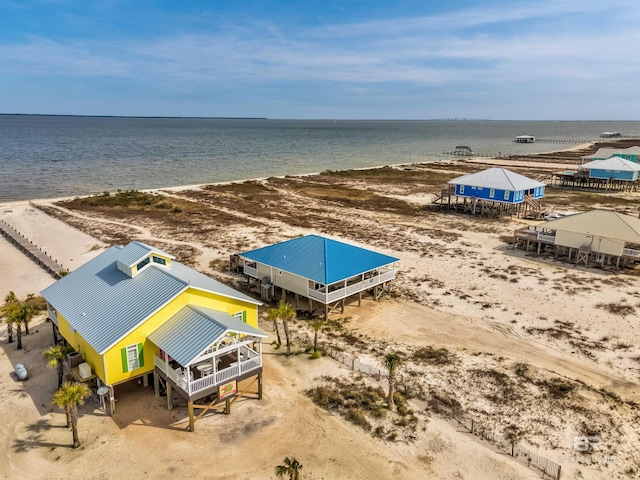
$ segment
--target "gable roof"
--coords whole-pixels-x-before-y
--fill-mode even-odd
[[[115,255],[115,260],[120,262],[126,266],[131,267],[139,263],[141,259],[154,252],[172,259],[172,261],[175,257],[161,250],[149,246],[140,242],[134,241],[121,248],[119,252]]]
[[[503,168],[495,167],[474,173],[461,176],[453,179],[448,182],[449,184],[498,189],[500,190],[513,191],[527,190],[539,187],[545,186],[545,184],[534,180]]]
[[[626,154],[640,154],[640,146],[632,146],[625,149],[615,148],[599,148],[594,154],[580,157],[583,159],[607,159],[615,155]]]
[[[366,249],[316,235],[308,235],[243,253],[239,256],[324,284],[329,284],[344,280],[389,264],[400,261],[396,258]]]
[[[170,319],[150,334],[148,338],[156,345],[183,366],[188,366],[210,346],[221,338],[229,331],[236,333],[250,335],[262,338],[268,337],[263,332],[224,312],[212,309],[187,305],[178,312]]]
[[[567,216],[541,223],[536,228],[541,228],[579,233],[620,240],[633,243],[640,243],[640,219],[627,215],[611,211],[601,210],[590,211]]]
[[[581,165],[580,168],[588,170],[596,169],[597,170],[605,170],[628,171],[640,171],[640,164],[615,156],[614,156],[604,160],[595,160]]]
[[[118,257],[125,248],[113,246],[42,291],[42,295],[99,354],[106,352],[109,348],[174,298],[191,286],[220,295],[260,305],[261,303],[177,262],[173,261],[171,269],[150,263],[133,277],[128,276],[117,268]]]

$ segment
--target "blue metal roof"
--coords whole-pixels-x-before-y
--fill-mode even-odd
[[[397,262],[400,259],[338,241],[315,235],[308,235],[240,254],[240,256],[323,284],[330,284],[356,276],[383,266]]]
[[[42,295],[97,352],[101,354],[191,285],[198,288],[228,297],[239,299],[256,304],[261,303],[185,266],[174,261],[171,269],[153,264],[148,265],[132,278],[117,269],[117,258],[124,248],[115,245],[42,291]]]
[[[187,305],[147,337],[151,341],[183,366],[188,366],[203,352],[220,339],[228,331],[255,336],[266,339],[267,335],[224,312],[206,308]]]

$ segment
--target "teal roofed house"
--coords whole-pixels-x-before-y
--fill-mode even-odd
[[[359,304],[364,291],[371,293],[377,298],[384,292],[389,290],[390,282],[395,278],[396,266],[399,259],[370,250],[316,235],[309,235],[238,254],[243,273],[247,276],[251,286],[256,286],[260,289],[262,297],[268,300],[275,298],[277,288],[285,299],[288,293],[294,293],[296,308],[299,308],[300,297],[308,299],[310,312],[314,310],[314,303],[322,305],[326,316],[332,308],[339,304],[343,311],[346,298],[357,296]]]

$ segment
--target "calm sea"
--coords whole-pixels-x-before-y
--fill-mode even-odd
[[[363,121],[164,118],[121,118],[0,115],[0,201],[6,201],[84,195],[120,189],[142,189],[247,179],[290,174],[312,173],[326,170],[365,167],[442,159],[443,151],[451,151],[458,145],[467,145],[477,152],[492,154],[531,153],[554,150],[571,146],[547,143],[517,144],[512,141],[515,136],[525,134],[548,139],[596,139],[603,131],[619,131],[627,135],[640,135],[640,122],[539,122],[493,121]]]

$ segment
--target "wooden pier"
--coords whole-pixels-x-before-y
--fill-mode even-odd
[[[48,255],[3,220],[0,220],[0,234],[53,277],[57,279],[61,278],[60,272],[66,270]]]

